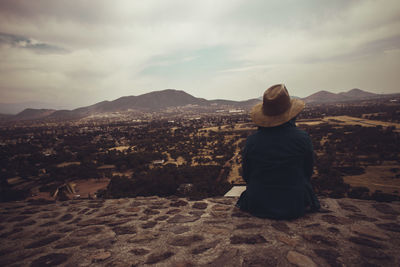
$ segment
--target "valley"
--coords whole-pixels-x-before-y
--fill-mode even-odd
[[[208,113],[171,115],[167,116],[158,113],[157,118],[133,118],[121,117],[110,122],[101,120],[79,120],[57,123],[35,122],[36,125],[10,125],[1,128],[0,151],[2,160],[1,177],[3,200],[27,198],[51,198],[58,187],[71,183],[75,191],[64,196],[70,198],[85,198],[104,197],[108,198],[158,195],[162,196],[177,195],[195,198],[201,198],[225,194],[234,185],[244,185],[241,175],[241,153],[247,137],[256,130],[247,112],[239,113]],[[398,199],[400,182],[399,122],[392,113],[399,108],[391,103],[378,103],[374,105],[363,105],[359,102],[355,104],[337,105],[310,105],[299,115],[297,126],[308,132],[312,139],[316,155],[314,175],[312,182],[318,194],[336,197],[345,197],[389,199]],[[377,107],[381,109],[379,121],[370,114],[376,114]]]

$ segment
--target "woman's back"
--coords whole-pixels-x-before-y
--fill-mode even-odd
[[[256,133],[248,137],[243,154],[243,177],[247,184],[246,190],[242,194],[237,204],[242,209],[251,213],[256,216],[278,219],[290,219],[302,216],[307,209],[319,209],[319,203],[313,191],[310,183],[313,167],[313,150],[311,141],[307,133],[297,128],[295,124],[295,117],[305,105],[300,102],[292,101],[283,112],[281,117],[275,114],[273,116],[265,115],[263,106],[253,109],[253,121],[260,126]],[[280,88],[272,87],[264,94],[264,106],[269,100],[273,101],[277,94],[281,94],[280,98],[285,97],[289,99],[286,89],[279,84]]]

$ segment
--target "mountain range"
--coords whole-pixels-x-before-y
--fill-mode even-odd
[[[337,93],[333,93],[326,91],[323,90],[315,93],[307,97],[303,98],[303,100],[307,103],[327,103],[338,102],[355,101],[371,99],[379,98],[387,96],[391,96],[392,95],[387,95],[377,94],[361,90],[362,89],[355,88],[345,92]]]
[[[261,101],[261,98],[251,99],[244,101],[220,100],[207,100],[203,98],[197,98],[181,90],[169,89],[164,90],[155,91],[137,96],[124,96],[112,101],[103,101],[92,105],[71,110],[39,109],[28,108],[15,115],[0,115],[0,119],[5,120],[22,120],[45,119],[61,120],[72,119],[79,119],[94,115],[117,112],[145,113],[146,112],[160,112],[177,108],[195,109],[202,110],[215,111],[219,109],[241,109],[248,110],[257,103]],[[353,89],[347,92],[337,93],[333,93],[326,91],[320,91],[302,99],[307,103],[314,104],[355,101],[395,96],[393,95],[384,95],[367,92],[360,89]]]

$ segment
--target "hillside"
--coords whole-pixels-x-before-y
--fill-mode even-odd
[[[57,110],[49,109],[37,109],[27,108],[13,117],[16,120],[31,120],[44,118],[49,116],[55,112]]]
[[[347,100],[349,99],[345,96],[342,96],[337,94],[326,91],[320,91],[302,99],[307,103],[317,103],[332,102],[336,102],[343,101],[343,99]]]
[[[103,101],[92,105],[71,110],[37,109],[26,109],[16,115],[4,116],[0,119],[12,121],[17,120],[52,119],[53,120],[70,120],[79,119],[95,115],[107,114],[117,112],[137,114],[145,112],[163,112],[170,108],[184,108],[187,110],[194,109],[212,113],[219,109],[240,109],[249,110],[256,104],[263,100],[260,98],[242,101],[224,100],[226,99],[209,100],[195,97],[181,90],[167,89],[166,90],[156,91],[136,96],[124,96],[112,101]],[[398,97],[400,94],[396,94],[384,95],[367,92],[360,89],[353,89],[346,92],[338,93],[338,94],[327,91],[320,91],[302,99],[307,103],[319,104],[320,103],[336,103],[352,101],[359,101],[371,99],[388,99],[391,97]]]
[[[356,88],[352,89],[347,92],[343,92],[338,94],[343,96],[354,99],[358,99],[373,98],[380,96],[379,94],[376,94],[361,90],[362,89],[360,89]]]
[[[4,120],[11,119],[13,116],[14,115],[6,114],[0,114],[0,120]]]
[[[190,106],[207,108],[213,110],[220,108],[249,108],[259,101],[258,99],[251,99],[244,101],[218,100],[208,100],[195,97],[181,90],[167,89],[166,90],[156,91],[136,96],[124,96],[112,101],[103,101],[92,105],[71,110],[55,110],[33,109],[27,109],[15,116],[8,117],[9,120],[21,120],[44,119],[46,118],[59,120],[78,119],[97,114],[117,112],[161,112],[166,109],[172,107],[186,107]]]
[[[160,198],[155,196],[130,199],[100,200],[76,200],[65,202],[54,202],[40,201],[0,203],[0,210],[2,214],[0,225],[0,266],[7,266],[206,266],[399,266],[400,260],[398,253],[400,249],[400,225],[398,221],[400,210],[400,202],[388,204],[362,200],[346,199],[320,199],[324,209],[322,213],[309,214],[302,218],[290,221],[278,221],[253,217],[235,208],[236,198],[210,198],[199,201],[192,201],[182,198]]]
[[[333,93],[326,91],[320,91],[313,94],[307,97],[303,98],[303,100],[307,103],[333,103],[338,102],[357,101],[370,99],[374,99],[384,97],[389,97],[392,95],[384,95],[372,93],[359,89],[355,88],[345,92],[337,93]]]
[[[183,91],[170,89],[165,90],[152,92],[137,96],[127,96],[119,98],[113,101],[104,101],[93,105],[75,110],[75,111],[100,112],[107,112],[122,111],[130,109],[142,109],[148,111],[155,111],[160,110],[164,108],[171,107],[183,106],[191,104],[192,105],[204,105],[208,104],[206,100],[201,98],[197,98]]]

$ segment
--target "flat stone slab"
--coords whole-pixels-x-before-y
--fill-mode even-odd
[[[234,186],[223,196],[228,197],[238,197],[240,196],[242,192],[246,190],[246,186]]]
[[[53,202],[45,201],[0,203],[0,266],[400,266],[400,202],[380,203],[371,201],[348,199],[320,199],[325,211],[318,213],[308,214],[296,220],[284,221],[257,218],[234,207],[238,197],[219,197],[196,200],[175,197],[167,198],[154,196],[131,199],[97,200],[78,200],[62,202]],[[245,187],[237,187],[234,193],[238,196]]]

